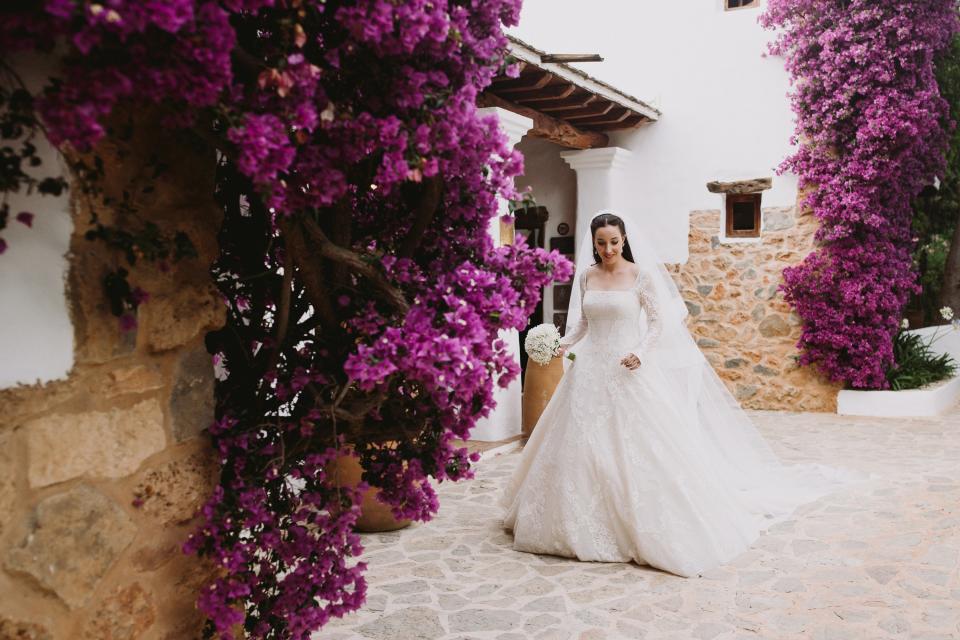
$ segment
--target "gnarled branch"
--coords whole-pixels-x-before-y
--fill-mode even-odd
[[[409,305],[402,291],[391,285],[375,267],[363,260],[362,256],[351,250],[334,244],[326,235],[316,222],[308,218],[303,218],[303,226],[314,242],[317,250],[323,257],[346,266],[351,270],[368,279],[375,289],[387,301],[403,314],[409,310]]]
[[[286,249],[291,255],[293,261],[296,265],[308,297],[315,311],[319,316],[322,327],[328,328],[337,326],[338,322],[328,294],[328,289],[321,264],[317,261],[313,260],[300,224],[292,223],[285,225]]]

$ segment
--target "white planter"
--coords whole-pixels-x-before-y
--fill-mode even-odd
[[[837,406],[837,414],[848,415],[886,417],[919,417],[940,415],[955,405],[960,399],[960,376],[955,376],[947,380],[919,389],[896,391],[874,391],[842,390],[838,393]],[[949,325],[938,327],[927,327],[911,331],[927,339],[936,332],[939,334],[931,346],[931,350],[936,353],[947,353],[960,363],[960,332],[952,330]]]

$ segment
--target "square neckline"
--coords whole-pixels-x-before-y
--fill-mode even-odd
[[[623,289],[591,289],[587,288],[587,271],[584,271],[583,276],[584,293],[591,291],[604,292],[629,292],[634,290],[639,282],[642,271],[638,268],[638,272],[633,282],[629,288]]]

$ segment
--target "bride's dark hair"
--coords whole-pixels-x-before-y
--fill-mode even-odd
[[[635,262],[633,257],[631,248],[626,239],[625,226],[623,220],[614,214],[606,213],[596,216],[591,222],[591,240],[595,239],[596,231],[600,228],[607,226],[614,226],[618,227],[623,239],[624,237],[622,255],[628,261]],[[593,255],[596,264],[600,264],[601,260],[595,246],[591,243]]]

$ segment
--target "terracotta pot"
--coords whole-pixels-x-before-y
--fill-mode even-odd
[[[356,523],[355,529],[360,532],[376,532],[391,531],[403,528],[411,524],[412,520],[406,519],[399,520],[393,516],[390,507],[377,499],[379,488],[371,486],[364,494],[361,505],[361,514]],[[363,469],[358,459],[350,455],[344,455],[332,461],[326,468],[332,483],[338,486],[356,487],[361,480]]]
[[[522,397],[522,436],[528,438],[553,394],[563,375],[563,358],[555,357],[546,365],[540,365],[532,360],[528,360],[524,378],[524,385]]]

